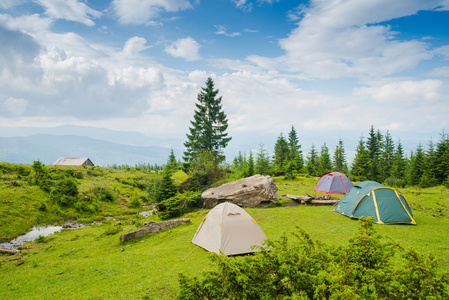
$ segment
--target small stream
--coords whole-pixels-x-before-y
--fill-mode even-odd
[[[29,232],[24,235],[18,237],[9,242],[4,243],[0,243],[0,248],[8,249],[12,249],[16,250],[17,248],[18,247],[26,243],[26,242],[30,242],[35,240],[40,236],[48,236],[56,232],[60,232],[63,228],[62,226],[53,226],[50,225],[46,226],[36,226],[32,228]]]
[[[4,243],[0,243],[0,248],[17,250],[17,247],[21,246],[27,242],[31,242],[36,240],[40,236],[48,236],[60,231],[64,228],[71,229],[76,229],[92,225],[101,225],[101,222],[95,222],[87,225],[78,223],[75,221],[69,221],[59,226],[54,226],[50,225],[42,226],[35,226],[27,233],[14,239],[9,242]],[[140,212],[139,214],[146,218],[147,217],[152,215],[156,210],[154,208],[153,210],[145,211]],[[105,219],[108,220],[115,220],[113,216],[106,216]]]

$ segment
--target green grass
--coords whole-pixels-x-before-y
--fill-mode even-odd
[[[148,235],[140,239],[124,243],[120,241],[120,234],[135,228],[135,221],[159,221],[156,215],[143,220],[131,215],[123,218],[120,232],[115,231],[117,227],[112,220],[103,224],[76,230],[66,230],[47,237],[43,243],[29,243],[25,245],[22,253],[11,256],[0,256],[0,260],[23,256],[27,257],[20,266],[18,261],[0,263],[0,299],[141,299],[145,297],[152,299],[174,299],[178,291],[178,272],[190,276],[199,276],[202,272],[215,269],[210,253],[192,244],[191,240],[207,210],[199,210],[185,215],[192,220],[190,224]],[[421,253],[434,255],[439,262],[438,272],[449,272],[449,213],[448,209],[449,191],[443,187],[426,189],[400,189],[411,204],[418,225],[375,225],[376,231],[381,235],[392,239],[407,249],[413,248]],[[347,245],[348,241],[357,231],[359,222],[343,216],[333,211],[333,206],[320,206],[300,205],[291,207],[257,208],[249,208],[245,210],[253,216],[270,239],[277,239],[299,227],[303,229],[314,239],[330,245]],[[275,178],[279,191],[279,195],[290,194],[296,195],[317,194],[312,192],[317,179],[301,177],[292,181],[281,178]],[[126,190],[129,186],[116,183],[115,177],[126,178],[141,175],[121,171],[117,173],[104,169],[105,181],[101,180],[97,184],[117,184],[118,188]],[[113,211],[119,204],[113,203],[101,208],[106,212]],[[117,213],[130,211],[124,208],[116,209]],[[1,209],[9,204],[1,203]],[[289,201],[283,197],[283,202]]]

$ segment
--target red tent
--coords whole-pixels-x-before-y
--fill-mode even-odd
[[[346,194],[354,185],[345,174],[337,172],[327,174],[323,175],[318,181],[314,190],[315,192],[319,192],[331,194]]]

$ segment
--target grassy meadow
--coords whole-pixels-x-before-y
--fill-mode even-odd
[[[134,196],[145,197],[145,193],[137,183],[148,181],[151,173],[147,171],[124,171],[96,168],[88,175],[86,170],[81,169],[85,174],[79,185],[80,194],[87,193],[96,186],[102,186],[114,190],[117,200],[111,203],[103,203],[96,215],[80,215],[75,212],[66,212],[64,217],[76,216],[79,221],[101,220],[102,224],[74,230],[64,230],[40,241],[24,244],[21,254],[0,256],[0,261],[21,257],[27,258],[0,263],[0,299],[174,299],[178,292],[178,272],[189,276],[196,276],[215,267],[211,254],[191,243],[191,239],[208,210],[196,210],[184,216],[191,219],[190,224],[148,235],[139,239],[127,242],[120,242],[120,234],[136,228],[143,222],[160,221],[157,215],[146,218],[136,215],[139,211],[151,208],[128,208],[129,201]],[[400,189],[411,205],[417,225],[374,225],[378,233],[397,242],[406,249],[412,248],[423,254],[434,256],[438,262],[440,272],[449,272],[449,191],[445,186],[426,189],[410,188]],[[305,230],[314,239],[329,245],[346,245],[351,237],[357,232],[359,222],[343,216],[333,211],[334,206],[291,205],[288,199],[281,197],[281,205],[273,208],[246,208],[247,212],[257,221],[269,239],[277,239],[299,227]],[[45,195],[39,188],[20,181],[12,172],[1,173],[0,212],[0,237],[5,238],[21,234],[32,226],[48,219],[53,223],[62,221],[56,215],[47,217],[35,208]],[[286,180],[275,177],[279,195],[291,194],[295,195],[316,194],[312,191],[318,178],[300,177],[294,180]],[[112,215],[121,222],[120,227],[114,220],[104,221],[104,215]],[[185,180],[185,174],[178,173],[174,176],[180,181]],[[10,185],[12,180],[18,181],[17,186]],[[52,215],[50,206],[47,214]]]

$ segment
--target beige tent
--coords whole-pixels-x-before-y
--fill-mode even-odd
[[[220,253],[220,249],[226,255],[234,255],[254,252],[258,249],[251,249],[251,246],[256,245],[261,246],[263,242],[267,237],[257,223],[245,210],[234,204],[228,202],[224,202],[214,207],[205,217],[196,232],[192,240],[193,243],[211,252]]]

